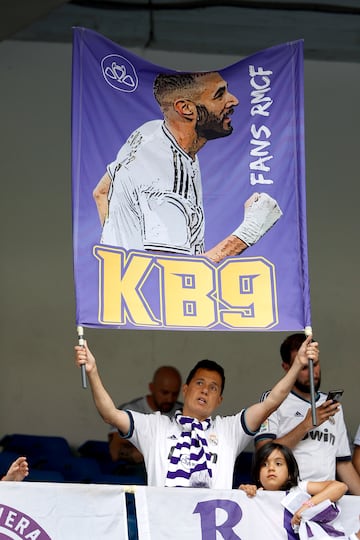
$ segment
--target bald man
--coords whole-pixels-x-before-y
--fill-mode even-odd
[[[126,403],[119,405],[119,409],[151,414],[158,411],[170,417],[174,414],[176,410],[182,409],[183,404],[177,400],[181,386],[181,376],[178,370],[171,366],[161,366],[155,372],[152,380],[149,384],[149,394]],[[128,440],[121,438],[116,428],[112,428],[109,434],[109,449],[111,457],[113,461],[123,460],[131,464],[143,464],[143,456],[136,447],[131,444]]]

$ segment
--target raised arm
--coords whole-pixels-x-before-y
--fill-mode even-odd
[[[215,246],[206,252],[204,255],[206,257],[215,263],[221,262],[225,257],[230,256],[235,256],[241,254],[244,250],[248,248],[249,246],[239,238],[234,235],[230,235],[220,242]]]
[[[275,411],[286,398],[293,386],[300,371],[304,368],[308,366],[308,359],[310,358],[317,362],[319,353],[318,348],[318,342],[311,342],[312,336],[308,336],[299,349],[292,365],[284,376],[273,388],[263,402],[256,403],[248,408],[245,413],[245,417],[247,426],[250,430],[255,432],[271,413]]]
[[[208,258],[216,263],[221,262],[225,257],[239,255],[248,247],[255,244],[278,220],[283,213],[275,200],[265,193],[255,193],[244,203],[244,219],[234,232],[204,254]]]
[[[100,415],[105,422],[116,427],[124,434],[128,433],[130,426],[130,422],[128,414],[124,411],[117,409],[114,403],[102,383],[97,368],[95,358],[88,347],[86,340],[84,346],[75,345],[75,361],[78,366],[85,365],[87,375],[90,385],[95,405]]]
[[[103,225],[107,216],[108,212],[108,195],[110,188],[111,183],[111,179],[107,171],[100,180],[97,185],[93,191],[93,197],[95,201],[97,208],[101,225]]]

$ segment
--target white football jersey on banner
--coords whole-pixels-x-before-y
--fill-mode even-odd
[[[149,250],[196,255],[204,252],[204,219],[201,178],[198,158],[193,159],[182,150],[164,124],[162,120],[154,120],[147,123],[134,131],[120,150],[115,161],[108,165],[107,171],[112,181],[109,193],[109,212],[104,224],[101,243],[132,249]]]

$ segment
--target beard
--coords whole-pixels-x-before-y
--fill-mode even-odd
[[[298,390],[304,393],[308,393],[307,394],[311,393],[311,391],[310,384],[304,384],[298,381],[296,381],[294,385]],[[318,381],[314,384],[314,388],[316,392],[319,390],[321,381],[321,375],[319,375],[319,377]]]
[[[225,114],[218,116],[208,111],[205,105],[196,105],[198,119],[196,124],[195,129],[199,137],[203,137],[209,140],[225,137],[229,136],[233,131],[233,127],[229,124],[224,128],[224,119],[232,114],[233,109],[230,110]]]
[[[166,413],[170,411],[173,408],[174,404],[172,403],[164,403],[160,405],[158,409],[161,413]]]
[[[173,407],[175,403],[173,402],[158,402],[153,395],[153,400],[155,408],[156,411],[160,411],[163,415],[163,413],[168,413]]]

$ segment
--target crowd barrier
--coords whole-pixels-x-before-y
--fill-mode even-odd
[[[290,529],[281,501],[284,493],[260,491],[252,500],[239,490],[218,490],[179,488],[157,488],[142,486],[132,486],[30,482],[0,482],[0,538],[22,540],[132,540],[129,518],[137,520],[138,540],[287,540],[296,538]],[[341,521],[345,534],[336,536],[340,540],[359,528],[360,497],[344,496],[339,503]],[[128,496],[131,492],[135,509],[129,513]]]

